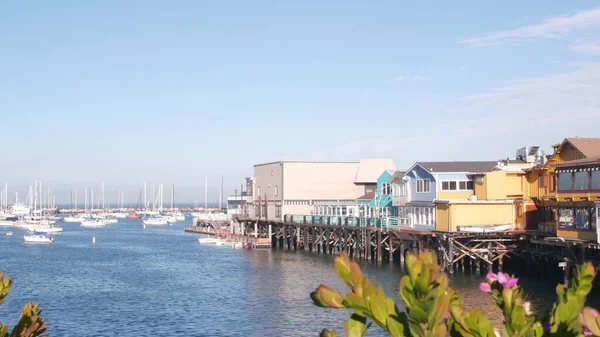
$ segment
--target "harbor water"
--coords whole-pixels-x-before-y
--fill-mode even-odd
[[[77,223],[63,223],[64,232],[56,235],[52,245],[30,245],[25,243],[20,229],[0,228],[0,269],[13,280],[13,288],[0,309],[0,321],[13,326],[23,305],[28,301],[39,302],[52,336],[268,336],[317,336],[322,328],[340,328],[350,313],[319,308],[312,304],[308,294],[321,283],[346,291],[343,283],[337,279],[333,269],[333,257],[316,253],[237,249],[199,245],[195,234],[184,233],[183,228],[190,220],[169,226],[143,228],[140,220],[123,220],[119,223],[98,229],[81,228]],[[496,318],[501,314],[489,297],[477,289],[482,276],[457,274],[451,277],[451,285],[465,297],[467,306],[474,306]],[[404,270],[399,265],[361,263],[363,270],[371,277],[376,277],[388,294],[398,299],[398,285]],[[548,307],[554,299],[555,282],[523,279],[520,283],[536,308]],[[383,335],[374,328],[370,336]],[[3,235],[10,230],[15,231],[15,236]]]

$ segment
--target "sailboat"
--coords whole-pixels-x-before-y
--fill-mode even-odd
[[[174,184],[172,185],[171,194],[171,210],[167,215],[171,220],[172,218],[173,222],[178,221],[184,221],[185,219],[185,215],[180,211],[179,210],[175,211],[174,204],[175,195]]]

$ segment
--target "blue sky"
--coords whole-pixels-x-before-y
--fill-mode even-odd
[[[330,160],[356,160],[363,157],[392,157],[400,169],[418,160],[472,160],[511,157],[520,146],[539,144],[550,152],[550,145],[568,136],[599,137],[597,121],[600,116],[600,8],[595,1],[562,2],[527,1],[479,2],[323,1],[282,2],[276,1],[106,1],[0,2],[0,136],[5,164],[0,166],[0,178],[19,189],[39,178],[54,188],[59,199],[68,200],[68,190],[93,186],[97,191],[103,179],[109,189],[128,189],[126,198],[135,202],[144,179],[151,184],[176,184],[180,201],[203,201],[204,176],[209,176],[209,199],[216,200],[221,175],[225,180],[225,193],[232,193],[252,171],[254,163],[284,159]]]

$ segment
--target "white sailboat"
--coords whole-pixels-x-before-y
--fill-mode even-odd
[[[164,218],[161,216],[156,216],[154,217],[150,217],[141,221],[145,225],[167,225],[168,223],[168,221]]]
[[[45,235],[33,234],[35,235],[26,235],[25,234],[24,239],[26,243],[45,244],[49,244],[53,242],[54,241],[52,237],[49,237]]]
[[[94,219],[88,219],[90,220],[85,220],[81,222],[81,227],[93,228],[97,228],[106,227],[107,225],[107,223],[102,220]]]

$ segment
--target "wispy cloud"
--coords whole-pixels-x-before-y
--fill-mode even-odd
[[[525,40],[535,38],[557,38],[568,34],[575,31],[598,27],[600,26],[600,7],[594,9],[581,11],[571,14],[553,17],[538,25],[530,25],[521,27],[514,29],[495,32],[476,37],[460,39],[457,42],[461,44],[477,47],[501,44],[517,44]]]
[[[427,81],[431,80],[431,77],[425,76],[416,76],[412,75],[414,76],[398,76],[393,79],[394,81],[401,82],[410,82]]]
[[[569,50],[579,53],[585,54],[596,55],[600,55],[600,43],[598,42],[580,42],[569,45]]]
[[[597,93],[600,82],[600,63],[585,63],[578,65],[571,71],[510,82],[505,85],[489,91],[458,98],[453,104],[451,111],[445,111],[436,115],[435,112],[419,111],[419,120],[387,136],[368,138],[358,138],[353,141],[320,150],[319,155],[323,158],[337,158],[342,157],[356,159],[367,157],[392,157],[399,168],[406,167],[419,160],[495,160],[499,158],[513,157],[516,149],[528,145],[540,145],[550,152],[549,145],[569,136],[598,137],[596,123],[600,109],[600,97]]]

